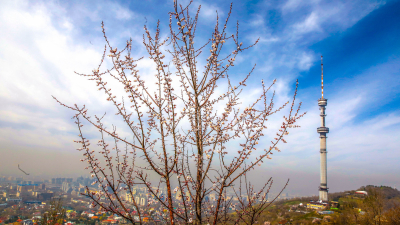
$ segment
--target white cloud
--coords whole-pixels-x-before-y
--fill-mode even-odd
[[[293,11],[300,8],[302,6],[307,5],[311,5],[316,4],[321,1],[319,0],[311,0],[307,1],[297,0],[288,0],[284,5],[283,3],[282,9],[285,13],[288,12]]]
[[[301,56],[299,58],[298,66],[301,71],[309,70],[312,65],[313,65],[314,59],[313,54],[309,53],[303,52]]]
[[[320,24],[319,26],[320,18],[316,12],[312,12],[304,21],[297,23],[294,26],[296,33],[301,34],[318,31],[321,31]]]
[[[21,144],[30,145],[34,143],[45,146],[49,143],[53,146],[70,146],[70,143],[66,144],[60,139],[53,136],[50,130],[62,132],[75,131],[72,121],[68,120],[73,112],[62,107],[50,96],[53,95],[66,104],[71,106],[76,102],[80,107],[84,104],[91,104],[99,106],[106,106],[105,95],[98,92],[93,81],[88,81],[87,78],[76,75],[74,71],[81,73],[88,73],[98,66],[101,59],[101,51],[96,50],[92,44],[76,42],[72,39],[72,32],[75,28],[63,10],[53,12],[55,5],[49,5],[39,4],[28,7],[25,1],[17,1],[12,4],[3,4],[0,10],[0,29],[9,31],[4,35],[0,35],[0,64],[3,68],[0,74],[0,99],[8,104],[0,110],[2,121],[8,124],[2,131],[7,133],[8,140],[13,140]],[[28,137],[23,127],[33,127],[37,132],[31,133],[32,137]],[[60,25],[59,29],[52,19],[55,13],[59,16]],[[20,131],[27,138],[13,139],[8,136],[21,137]],[[105,61],[105,67],[110,68],[110,64]],[[91,113],[99,113],[96,109]],[[99,99],[99,95],[104,97]],[[41,139],[46,136],[46,140]]]
[[[123,7],[119,4],[115,3],[112,3],[111,6],[111,10],[114,11],[115,15],[115,18],[119,19],[126,20],[133,18],[134,15],[132,11],[125,7]]]
[[[255,15],[253,19],[249,22],[249,25],[255,27],[262,27],[266,26],[265,21],[262,15],[258,14],[256,15]]]
[[[243,27],[248,27],[248,26],[252,27],[256,31],[250,35],[246,35],[246,37],[250,42],[252,45],[258,38],[260,44],[262,43],[265,45],[267,45],[280,41],[280,38],[276,36],[271,34],[272,31],[269,26],[266,22],[264,18],[265,15],[259,14],[255,14],[257,15],[251,16],[253,17],[249,22],[244,24]]]
[[[292,15],[296,15],[292,27],[288,27],[288,32],[285,32],[292,38],[297,39],[299,36],[311,33],[321,33],[330,32],[336,30],[344,30],[352,26],[372,11],[385,4],[381,1],[371,1],[368,3],[355,1],[339,2],[326,2],[318,0],[310,1],[289,0],[282,8],[282,13],[287,16]],[[310,12],[304,20],[298,22],[297,19],[302,16],[300,12],[304,11],[303,6],[307,6]],[[291,32],[290,30],[294,28]]]
[[[224,14],[225,16],[224,10],[214,4],[209,4],[204,2],[200,2],[201,8],[200,15],[199,15],[202,19],[211,20],[216,20],[217,16],[218,15],[220,22],[220,23],[225,22]],[[228,3],[227,5],[226,3],[226,7],[229,7]]]

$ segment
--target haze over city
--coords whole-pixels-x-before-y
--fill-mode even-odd
[[[330,192],[354,189],[367,184],[399,187],[400,112],[398,108],[400,87],[400,24],[400,1],[369,1],[361,0],[325,2],[317,0],[309,1],[290,0],[286,1],[233,1],[233,9],[227,33],[236,33],[236,20],[239,20],[239,37],[247,47],[260,37],[259,44],[237,57],[235,67],[229,74],[237,82],[258,64],[241,96],[245,105],[248,96],[254,99],[260,92],[262,78],[267,85],[277,78],[275,104],[277,108],[292,98],[297,78],[299,80],[298,101],[303,102],[302,110],[308,112],[298,123],[301,127],[290,131],[286,144],[279,144],[280,151],[248,175],[257,184],[265,183],[272,175],[275,190],[281,189],[289,177],[290,181],[285,193],[300,195],[317,195],[320,178],[319,135],[316,128],[320,126],[320,114],[317,100],[321,97],[321,76],[320,55],[324,56],[324,97],[328,99],[326,125],[330,130],[327,141],[328,186]],[[101,21],[104,21],[109,40],[115,47],[122,48],[128,39],[133,38],[132,53],[136,58],[146,56],[138,67],[144,77],[151,78],[155,71],[142,44],[143,26],[147,25],[152,32],[159,18],[162,36],[168,33],[168,12],[172,10],[172,1],[0,1],[0,8],[0,49],[0,150],[0,175],[29,178],[76,177],[90,175],[84,168],[86,164],[80,161],[83,153],[76,151],[77,127],[71,118],[75,113],[57,104],[52,95],[67,104],[86,105],[92,114],[102,115],[106,112],[111,124],[117,125],[123,133],[130,135],[115,115],[115,109],[106,100],[104,93],[97,91],[95,83],[73,73],[89,73],[99,64],[105,43],[101,29]],[[223,21],[229,11],[230,1],[195,1],[193,11],[201,4],[199,23],[201,27],[197,35],[199,46],[209,38],[215,24],[216,10]],[[284,114],[278,114],[270,118],[270,135],[260,142],[268,146]],[[99,136],[97,130],[86,126],[87,138],[96,140]],[[18,169],[18,164],[30,174],[26,175]],[[237,152],[233,144],[227,151]],[[105,68],[110,68],[111,63],[106,63]]]

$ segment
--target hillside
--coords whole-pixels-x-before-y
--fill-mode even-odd
[[[273,203],[262,213],[258,219],[259,224],[268,224],[272,225],[279,224],[364,224],[375,224],[371,222],[379,221],[383,224],[400,224],[400,191],[390,187],[369,185],[355,190],[332,193],[329,194],[330,204],[321,210],[316,210],[306,206],[309,202],[318,200],[316,196],[297,198],[286,200],[281,200]],[[356,191],[366,191],[368,195],[355,194]],[[330,211],[324,213],[333,213],[328,215],[321,214],[323,211]]]

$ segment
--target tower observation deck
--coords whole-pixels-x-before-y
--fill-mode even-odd
[[[327,100],[323,96],[323,59],[321,55],[321,88],[322,96],[318,101],[318,103],[320,111],[321,123],[321,127],[317,127],[317,131],[320,135],[320,177],[319,196],[319,200],[322,201],[328,201],[328,197],[327,176],[327,152],[326,143],[327,133],[329,133],[329,128],[325,126],[325,119],[326,115],[325,112],[325,108],[327,105]]]

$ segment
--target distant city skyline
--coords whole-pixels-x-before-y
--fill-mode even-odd
[[[277,193],[290,177],[287,192],[304,196],[317,195],[320,182],[320,158],[319,135],[315,129],[321,124],[317,102],[321,95],[320,82],[320,56],[324,55],[324,94],[329,100],[326,121],[329,130],[327,164],[329,187],[329,193],[354,189],[366,185],[400,186],[399,172],[400,120],[400,25],[400,2],[375,0],[311,1],[290,0],[280,1],[235,1],[227,33],[236,33],[235,22],[239,20],[239,36],[246,47],[260,37],[259,44],[236,59],[236,66],[229,74],[234,82],[242,78],[257,64],[245,90],[240,97],[246,108],[249,100],[258,95],[262,78],[268,86],[276,77],[277,83],[273,88],[276,92],[275,106],[279,107],[293,96],[296,79],[300,80],[297,100],[303,102],[302,111],[307,111],[306,116],[299,121],[300,128],[291,130],[286,139],[288,143],[279,145],[280,151],[249,174],[250,179],[257,185],[264,183],[270,176],[274,177],[273,193]],[[45,177],[76,177],[89,175],[86,164],[80,161],[83,152],[77,152],[77,129],[72,118],[73,112],[60,106],[51,96],[55,96],[67,104],[87,105],[90,115],[102,115],[107,111],[108,126],[116,125],[120,132],[129,136],[129,130],[114,116],[115,110],[107,101],[103,93],[97,91],[96,85],[73,72],[89,73],[99,64],[105,43],[101,29],[102,20],[111,44],[121,50],[130,37],[133,41],[133,58],[145,57],[139,67],[141,75],[151,81],[154,69],[142,44],[143,25],[148,26],[152,33],[159,18],[162,36],[168,33],[168,12],[172,10],[172,1],[151,0],[141,1],[0,1],[0,30],[4,31],[0,37],[0,104],[0,176]],[[198,5],[202,4],[196,43],[200,46],[210,37],[216,18],[216,9],[221,20],[225,20],[231,3],[220,0],[212,1],[194,1],[191,10],[196,11]],[[267,146],[281,123],[283,113],[270,118],[268,133],[259,144]],[[85,126],[89,138],[95,140],[99,137],[96,129]],[[236,154],[235,145],[228,150]],[[109,61],[102,69],[110,68]],[[18,169],[18,164],[28,175]]]

